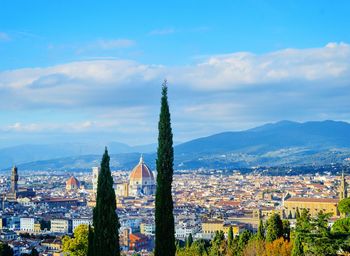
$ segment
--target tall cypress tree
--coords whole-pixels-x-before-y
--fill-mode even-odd
[[[267,222],[266,239],[267,242],[272,242],[277,239],[283,236],[283,224],[281,219],[279,215],[275,213],[271,215]]]
[[[173,201],[171,192],[173,176],[173,161],[174,157],[173,146],[173,139],[167,93],[167,81],[165,80],[162,86],[161,108],[158,127],[159,132],[158,141],[157,159],[156,163],[157,169],[157,185],[155,207],[155,222],[156,226],[155,231],[155,256],[174,256],[176,251],[175,244],[175,234],[173,210]]]
[[[94,250],[93,246],[94,236],[93,231],[90,225],[88,227],[88,249],[87,256],[94,256]]]
[[[261,218],[260,220],[257,233],[257,239],[260,240],[264,240],[265,238],[265,232],[263,222]]]
[[[116,200],[115,193],[113,187],[113,178],[112,178],[109,164],[110,158],[108,154],[107,148],[106,147],[101,163],[101,168],[98,179],[97,193],[96,202],[96,206],[93,212],[93,217],[94,233],[93,240],[94,256],[119,256],[120,254],[119,238],[118,231],[120,225],[118,217],[116,211]]]

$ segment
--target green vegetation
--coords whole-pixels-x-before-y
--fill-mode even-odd
[[[175,244],[175,232],[173,210],[173,202],[171,190],[173,178],[173,162],[174,158],[173,143],[173,139],[167,93],[167,84],[165,80],[162,86],[161,108],[158,127],[159,132],[158,141],[157,162],[156,160],[157,172],[157,185],[155,205],[155,222],[156,226],[155,233],[155,256],[174,256],[176,251]]]
[[[8,245],[2,242],[0,242],[0,256],[13,256],[13,252],[12,248]]]
[[[89,229],[87,225],[82,224],[77,227],[74,231],[74,237],[72,238],[65,236],[62,241],[62,248],[63,252],[70,255],[71,256],[86,256],[88,251],[88,239]]]
[[[106,147],[101,163],[101,168],[98,179],[96,206],[93,211],[93,224],[94,228],[93,245],[93,256],[120,256],[120,251],[118,230],[120,226],[118,217],[116,213],[116,199],[113,187],[113,179],[111,175],[110,166],[109,164],[110,158]],[[87,233],[87,239],[88,237],[88,232]]]

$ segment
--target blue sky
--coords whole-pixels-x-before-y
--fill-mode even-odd
[[[120,141],[131,144],[155,143],[156,139],[160,88],[163,78],[168,78],[175,140],[182,141],[223,131],[244,129],[265,123],[286,119],[299,121],[333,119],[349,121],[350,71],[350,17],[350,1],[171,1],[105,1],[99,3],[92,1],[17,1],[2,1],[0,11],[0,123],[0,147],[24,143],[47,143],[85,140]]]

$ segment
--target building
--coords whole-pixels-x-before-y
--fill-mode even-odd
[[[28,233],[33,233],[35,230],[34,226],[35,222],[35,219],[33,218],[20,218],[20,230]]]
[[[347,198],[347,183],[344,176],[344,172],[342,172],[341,181],[339,189],[339,201],[341,201],[343,199]]]
[[[100,168],[98,167],[93,167],[92,170],[92,179],[93,191],[96,195],[97,192],[98,178],[100,172]]]
[[[155,234],[155,224],[154,222],[146,223],[144,222],[140,224],[140,233],[148,236],[151,236]]]
[[[130,233],[129,236],[129,250],[139,251],[143,249],[148,250],[146,249],[150,249],[151,245],[151,240],[146,236],[142,234],[138,233]]]
[[[51,232],[55,233],[59,233],[70,234],[72,233],[72,223],[70,220],[66,219],[52,219],[51,222]]]
[[[16,166],[15,165],[12,169],[11,174],[11,185],[9,193],[7,193],[6,197],[8,201],[15,201],[19,198],[26,198],[24,197],[30,198],[35,197],[36,193],[31,189],[23,188],[19,188],[18,185],[18,178],[19,180],[18,170]]]
[[[92,225],[92,219],[86,218],[76,218],[78,219],[73,219],[72,222],[72,229],[73,233],[77,226],[84,224],[87,225]]]
[[[204,220],[202,223],[202,233],[203,233],[205,237],[213,237],[217,231],[223,231],[225,234],[228,233],[230,227],[232,226],[234,236],[239,235],[239,234],[241,231],[241,229],[239,225],[235,225],[225,224],[223,220]]]
[[[71,190],[76,190],[80,188],[80,184],[78,180],[73,176],[71,176],[66,182],[66,190],[70,191]]]
[[[142,155],[139,162],[133,169],[129,177],[129,182],[127,183],[117,184],[117,193],[116,191],[117,196],[141,196],[154,195],[156,190],[155,179],[153,173],[150,169],[145,163]]]
[[[326,198],[309,198],[297,197],[293,197],[284,201],[284,208],[286,217],[291,215],[294,219],[296,214],[297,208],[300,212],[304,209],[308,209],[311,215],[312,216],[316,216],[321,210],[325,213],[331,213],[333,217],[334,216],[339,216],[339,212],[337,208],[338,203],[339,201],[338,199]]]

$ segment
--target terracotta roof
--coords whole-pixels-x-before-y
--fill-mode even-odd
[[[144,163],[143,158],[141,155],[140,161],[134,168],[131,173],[130,176],[130,180],[134,179],[138,179],[149,178],[154,179],[154,177],[152,172],[146,164]]]
[[[69,186],[74,186],[79,187],[79,181],[73,176],[72,176],[67,180],[66,185]]]
[[[293,197],[288,199],[285,201],[296,202],[310,202],[327,203],[338,203],[339,201],[339,199],[327,198],[307,198],[297,197]]]

